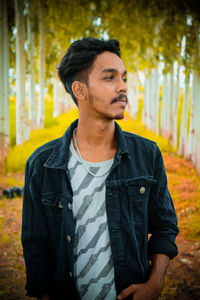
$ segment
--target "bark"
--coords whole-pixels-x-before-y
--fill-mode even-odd
[[[129,107],[129,111],[134,120],[136,120],[137,115],[138,111],[139,99],[139,89],[138,78],[138,74],[136,73],[130,73],[132,72],[128,73],[128,98],[129,102],[128,107]]]
[[[8,71],[9,67],[8,50],[8,36],[7,13],[7,2],[3,0],[0,0],[0,41],[1,39],[0,48],[0,168],[1,170],[4,159],[8,152],[9,148],[9,106],[8,83]]]
[[[195,125],[197,129],[195,145],[195,161],[194,159],[195,166],[197,170],[199,175],[200,175],[200,116],[199,118],[200,114],[200,74],[198,74],[197,79],[197,86],[196,99],[195,101],[197,105],[197,108],[195,121]],[[199,46],[200,48],[200,45]]]
[[[68,110],[70,103],[69,104],[69,99],[68,95],[65,90],[62,83],[56,78],[54,78],[53,81],[53,117],[55,117],[59,116],[59,115],[64,113]]]
[[[172,139],[172,144],[177,150],[178,144],[178,130],[177,132],[178,126],[178,111],[180,103],[180,71],[179,64],[177,68],[176,86],[174,99],[173,112],[173,122]]]
[[[173,133],[174,129],[175,117],[174,113],[175,111],[175,101],[174,84],[174,65],[172,64],[169,76],[170,76],[169,89],[169,100],[168,98],[169,106],[169,125],[168,129],[169,129],[168,133],[168,137],[171,144],[173,144],[173,138],[174,134]]]
[[[29,73],[29,126],[30,130],[32,130],[36,128],[36,105],[35,86],[35,81],[34,62],[34,51],[35,47],[34,42],[33,21],[32,2],[32,0],[29,0],[28,5],[28,15],[27,22],[28,42],[28,51],[29,69],[28,67]]]
[[[152,90],[153,88],[152,95],[152,106],[151,113],[152,111],[151,122],[151,127],[154,132],[158,135],[159,133],[159,64],[157,68],[158,69],[153,69],[153,83]]]
[[[144,103],[143,120],[144,124],[146,125],[147,129],[150,129],[150,92],[151,84],[150,80],[151,75],[150,75],[148,70],[145,70],[145,86]]]
[[[39,86],[40,88],[39,93],[38,106],[37,125],[39,128],[43,128],[44,126],[44,98],[45,78],[45,17],[44,4],[44,0],[40,0],[39,11],[39,27],[40,39],[39,58]]]
[[[162,98],[161,115],[161,133],[164,137],[168,138],[169,136],[169,89],[168,78],[168,74],[166,74],[164,75],[163,88]]]
[[[195,160],[195,152],[194,154],[195,148],[195,143],[197,131],[197,126],[199,125],[195,122],[198,122],[198,116],[196,116],[196,114],[198,111],[197,95],[197,91],[198,85],[197,87],[198,79],[198,74],[197,74],[193,72],[192,94],[191,102],[190,115],[189,125],[188,142],[187,153],[186,155],[187,159],[188,159],[194,162]]]
[[[27,123],[26,101],[25,96],[25,61],[24,38],[24,16],[23,12],[24,6],[24,0],[15,0],[16,25],[17,32],[16,37],[16,144],[19,145],[21,144],[29,138],[29,133]]]
[[[179,154],[185,157],[187,153],[187,121],[189,106],[189,74],[186,74],[185,85],[185,91],[183,107],[181,122],[180,137],[179,141],[179,145],[178,154]]]

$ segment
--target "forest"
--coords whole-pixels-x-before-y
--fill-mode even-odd
[[[199,267],[200,261],[200,114],[200,1],[192,0],[90,0],[0,0],[0,191],[15,186],[24,186],[24,168],[27,159],[37,147],[50,140],[61,136],[73,120],[78,117],[78,112],[69,94],[66,93],[57,75],[57,69],[60,61],[73,41],[86,37],[109,39],[115,38],[120,41],[121,56],[128,71],[128,94],[129,102],[125,119],[119,122],[123,129],[156,141],[162,151],[167,172],[170,190],[177,212],[181,234],[177,241],[181,249],[180,256],[169,270],[166,283],[161,300],[190,299],[200,299]],[[2,228],[0,235],[0,242],[2,257],[0,261],[0,299],[28,299],[24,293],[24,266],[20,241],[21,212],[22,198],[17,196],[15,200],[0,198],[0,224]],[[18,289],[18,295],[14,288]]]
[[[50,96],[53,101],[53,117],[57,116],[68,108],[70,99],[63,90],[57,76],[57,67],[60,60],[72,41],[84,37],[117,38],[120,42],[122,57],[128,70],[129,110],[134,120],[137,116],[139,99],[142,94],[143,107],[142,118],[146,128],[169,139],[170,143],[176,150],[178,154],[192,161],[196,169],[200,172],[200,123],[199,118],[200,106],[199,102],[200,92],[200,32],[199,17],[200,5],[198,1],[191,0],[175,1],[165,0],[161,2],[157,0],[147,1],[95,1],[45,0],[25,1],[21,0],[11,1],[1,1],[0,35],[2,41],[0,51],[0,81],[1,87],[0,104],[1,108],[0,127],[1,165],[9,152],[9,145],[20,145],[28,139],[32,130],[44,127],[45,97]],[[14,102],[16,114],[16,119],[13,125],[9,115],[12,97]],[[15,132],[13,137],[11,133],[14,126]]]

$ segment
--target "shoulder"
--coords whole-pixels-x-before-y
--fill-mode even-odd
[[[156,143],[156,142],[151,140],[135,134],[133,133],[128,132],[124,131],[123,130],[124,137],[125,135],[126,142],[131,143],[138,144],[136,145],[149,147],[153,149],[154,149],[158,147]]]
[[[55,147],[57,143],[58,143],[61,138],[59,138],[54,140],[53,140],[46,143],[37,148],[31,155],[28,159],[27,162],[30,166],[35,163],[39,161],[45,163],[45,162],[48,158]]]

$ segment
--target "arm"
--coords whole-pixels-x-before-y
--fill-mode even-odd
[[[118,299],[124,299],[129,296],[133,294],[133,300],[153,300],[158,298],[162,290],[164,284],[164,280],[167,269],[169,262],[169,257],[165,255],[161,254],[154,254],[152,257],[151,271],[150,276],[147,282],[143,284],[133,284],[121,292],[119,296],[118,295]]]
[[[148,246],[149,258],[151,261],[151,258],[154,254],[159,253],[167,255],[172,260],[178,253],[176,244],[175,243],[175,239],[179,231],[177,225],[177,219],[173,204],[168,188],[167,178],[163,161],[161,153],[157,145],[155,149],[154,164],[154,177],[157,183],[152,186],[150,195],[149,200],[148,209],[149,229],[150,237]]]
[[[39,297],[48,294],[49,288],[51,287],[50,282],[51,271],[50,266],[50,259],[48,243],[49,240],[48,235],[48,230],[45,216],[41,202],[41,198],[40,193],[42,181],[42,168],[37,168],[33,166],[27,162],[25,172],[25,181],[23,201],[22,224],[22,236],[21,234],[22,241],[24,258],[26,266],[26,272],[27,278],[26,285],[27,295],[31,297]]]
[[[174,258],[177,254],[177,248],[175,242],[175,238],[178,233],[177,220],[172,200],[167,187],[167,179],[161,153],[158,147],[156,145],[154,159],[154,177],[156,180],[156,184],[152,186],[151,193],[149,199],[148,213],[149,223],[149,232],[151,235],[148,246],[149,258],[151,261],[151,271],[148,281],[142,284],[134,284],[125,289],[118,297],[118,299],[124,299],[128,296],[133,294],[133,300],[152,300],[157,299],[161,292],[163,287],[165,274],[169,263],[169,259]]]

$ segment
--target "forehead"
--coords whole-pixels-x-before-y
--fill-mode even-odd
[[[123,62],[119,56],[114,53],[106,51],[98,55],[97,56],[93,64],[92,71],[91,73],[95,72],[100,73],[101,73],[106,69],[115,69],[117,72],[124,73],[126,70],[124,65]]]

